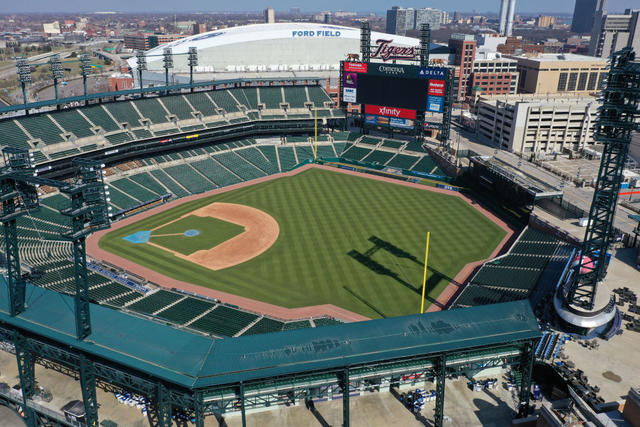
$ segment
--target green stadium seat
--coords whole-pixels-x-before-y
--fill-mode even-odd
[[[110,185],[115,187],[120,190],[124,193],[134,198],[143,202],[149,201],[157,198],[158,195],[141,186],[128,178],[122,178],[109,183]]]
[[[332,100],[324,90],[324,89],[319,86],[309,86],[308,89],[310,102],[312,102],[315,107],[324,107],[324,102],[331,102]]]
[[[387,164],[387,166],[401,169],[408,170],[417,162],[419,158],[417,156],[413,156],[405,154],[398,154],[392,158]]]
[[[146,314],[152,314],[170,305],[185,297],[181,294],[161,289],[130,305],[127,308],[133,311]]]
[[[176,95],[172,96],[166,96],[159,99],[160,102],[168,109],[170,113],[175,115],[179,120],[193,119],[194,117],[192,114],[192,109],[182,96],[183,95]]]
[[[258,321],[247,330],[242,333],[242,336],[258,334],[274,332],[278,332],[282,330],[284,323],[280,321],[264,317]]]
[[[156,316],[181,325],[187,323],[212,308],[215,304],[207,301],[190,297],[187,298],[168,308],[156,313]]]
[[[101,105],[97,105],[81,109],[83,113],[95,126],[101,127],[105,132],[109,132],[118,130],[119,128],[118,124],[111,119],[111,118],[105,111]]]
[[[293,147],[289,146],[284,147],[278,145],[277,150],[280,161],[282,171],[285,172],[290,170],[299,163],[296,160]]]
[[[194,92],[194,93],[184,95],[192,106],[198,111],[200,111],[204,117],[209,116],[213,116],[218,114],[215,106],[207,96],[205,93]]]
[[[370,163],[374,163],[384,165],[393,157],[394,157],[394,153],[385,151],[377,150],[374,149],[369,155],[362,159],[363,162]]]
[[[265,109],[281,109],[280,104],[284,102],[283,100],[281,87],[260,87],[259,90],[260,99],[261,103],[265,104]]]
[[[62,132],[52,121],[47,114],[43,115],[31,116],[21,118],[20,123],[34,139],[41,139],[46,144],[56,144],[64,141],[60,135]]]
[[[164,171],[171,176],[190,192],[194,194],[205,192],[217,188],[213,183],[204,178],[199,174],[190,166],[185,164],[170,166],[164,168]]]
[[[142,172],[128,177],[133,181],[142,186],[152,191],[158,195],[163,195],[167,193],[167,190],[150,175],[146,172]]]
[[[73,133],[78,138],[82,138],[92,136],[94,135],[90,129],[91,125],[77,110],[68,110],[51,114],[55,121],[67,131]]]
[[[133,128],[141,126],[139,120],[141,117],[133,107],[130,101],[121,101],[119,102],[110,103],[108,104],[104,104],[104,107],[108,110],[118,123],[128,123],[130,128]]]
[[[143,117],[149,119],[153,123],[164,123],[169,121],[167,118],[167,113],[160,103],[157,98],[146,98],[144,99],[139,99],[134,102],[140,113]]]
[[[285,101],[289,103],[290,108],[305,108],[305,103],[309,102],[307,98],[307,95],[305,87],[292,87],[284,87],[285,97]]]
[[[233,92],[239,102],[247,107],[248,110],[258,110],[258,88],[241,88],[239,89],[234,89]]]
[[[219,305],[210,312],[206,314],[202,317],[189,325],[189,327],[203,332],[220,336],[232,337],[257,319],[257,315],[238,310],[227,306]]]
[[[213,158],[233,172],[244,180],[249,180],[265,176],[267,174],[245,160],[235,152],[231,151],[232,152],[223,152],[214,154]]]
[[[240,182],[239,178],[230,172],[214,160],[209,158],[197,161],[190,164],[204,175],[221,187],[231,185]]]
[[[249,147],[244,149],[236,150],[236,153],[263,171],[267,174],[273,174],[279,172],[277,161],[275,163],[266,158],[261,151],[254,147]],[[272,152],[275,154],[275,151]]]
[[[151,170],[150,172],[158,181],[162,182],[163,185],[168,188],[171,193],[178,198],[186,196],[190,194],[169,177],[165,171],[161,169]]]
[[[341,155],[341,157],[347,160],[360,161],[373,150],[367,149],[368,148],[359,147],[354,145],[344,151]]]
[[[225,89],[226,90],[217,90],[209,92],[208,93],[217,106],[223,109],[228,113],[231,113],[240,111],[239,106],[235,99],[230,95],[229,91]]]

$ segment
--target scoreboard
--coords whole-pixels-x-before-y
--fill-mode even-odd
[[[341,82],[342,98],[344,102],[411,110],[415,112],[443,112],[444,99],[448,69],[443,67],[428,67],[422,68],[417,66],[379,63],[365,63],[344,61],[342,65],[343,69]]]

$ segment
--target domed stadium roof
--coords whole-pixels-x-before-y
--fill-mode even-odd
[[[247,71],[275,71],[338,70],[340,60],[346,59],[348,54],[360,54],[360,29],[335,25],[306,23],[277,23],[275,24],[258,24],[222,29],[187,37],[152,49],[145,52],[149,71],[162,71],[162,54],[164,48],[171,47],[174,55],[174,72],[184,72],[188,70],[186,53],[190,47],[196,47],[198,51],[198,66],[195,70],[200,72]],[[371,32],[372,55],[383,56],[385,46],[418,47],[419,39],[377,32]],[[450,50],[446,46],[431,44],[432,55],[447,60]],[[129,63],[132,68],[136,68],[136,58],[130,58]]]

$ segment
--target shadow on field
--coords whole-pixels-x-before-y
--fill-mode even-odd
[[[387,317],[384,313],[375,306],[359,295],[357,293],[346,286],[343,286],[343,289],[353,296],[361,302],[370,308],[378,314],[383,318]]]
[[[374,245],[363,253],[356,250],[351,250],[348,255],[377,274],[389,276],[408,289],[420,295],[422,294],[422,286],[417,287],[403,280],[398,273],[381,264],[371,257],[379,250],[383,250],[398,258],[407,259],[422,267],[424,266],[423,262],[415,256],[391,243],[373,235],[367,240]],[[443,274],[439,271],[432,268],[428,267],[430,274],[426,283],[426,290],[434,289],[440,281],[445,280],[449,282],[454,282],[459,285],[454,279]],[[363,299],[345,287],[346,290],[381,315],[383,315]],[[431,303],[443,308],[441,304],[427,295],[424,297]]]

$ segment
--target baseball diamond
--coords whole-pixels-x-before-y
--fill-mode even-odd
[[[462,198],[374,179],[315,168],[309,168],[292,176],[280,177],[184,203],[111,231],[99,239],[100,248],[171,278],[289,308],[323,304],[332,304],[370,318],[392,317],[416,312],[419,308],[424,259],[423,255],[426,231],[431,231],[432,254],[429,264],[430,275],[427,284],[427,304],[434,301],[466,264],[488,258],[506,235],[505,231]],[[130,242],[126,237],[146,230],[152,231],[149,241],[143,244]],[[180,234],[188,229],[198,229],[201,233],[194,238]],[[234,224],[246,227],[240,234]]]

